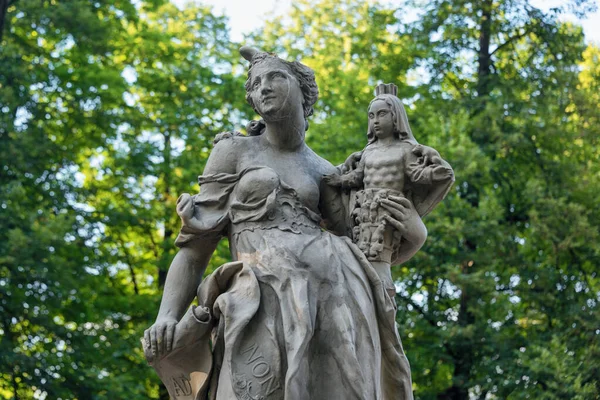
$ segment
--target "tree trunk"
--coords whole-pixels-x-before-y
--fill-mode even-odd
[[[164,226],[164,233],[161,258],[158,267],[158,284],[160,289],[163,290],[165,284],[169,261],[170,261],[168,256],[170,249],[172,238],[174,232],[170,225],[170,218],[174,210],[171,206],[171,199],[172,195],[171,190],[171,148],[172,146],[170,132],[166,132],[163,134],[164,138],[163,161],[163,182],[164,186],[162,195],[164,207],[165,207],[163,220]]]
[[[493,0],[483,0],[481,4],[481,16],[479,36],[478,63],[477,81],[476,86],[477,91],[476,104],[473,117],[485,111],[492,88],[492,73],[491,69],[492,65],[490,50]],[[453,385],[437,398],[441,400],[469,400],[469,382],[471,382],[471,374],[473,366],[473,345],[472,340],[463,337],[454,349],[455,359],[455,367],[453,375]],[[475,323],[475,316],[469,311],[470,305],[475,299],[470,295],[468,285],[462,285],[458,319],[459,326],[463,329]],[[477,123],[472,132],[472,139],[483,148],[487,145],[489,140],[487,132],[481,130],[482,126],[489,125]],[[464,276],[473,273],[474,265],[471,260],[464,260],[461,272]],[[474,240],[466,240],[465,246],[468,255],[476,252],[477,244]],[[471,202],[474,207],[478,207],[478,194]]]
[[[6,24],[7,12],[9,5],[12,2],[9,0],[0,0],[0,45],[1,43],[3,38],[4,28]]]
[[[474,342],[461,337],[461,341],[454,346],[453,350],[455,366],[453,376],[453,385],[438,397],[439,400],[469,400],[468,384],[471,380],[470,376],[473,364],[473,359],[472,355]],[[461,288],[461,293],[459,309],[458,322],[460,327],[464,328],[475,323],[475,317],[468,309],[473,298],[464,284]],[[464,275],[472,274],[473,264],[466,260],[462,266],[461,273]],[[475,252],[475,244],[469,241],[465,245],[470,252]]]
[[[492,0],[485,0],[482,4],[482,15],[480,24],[478,57],[477,90],[477,96],[480,111],[484,109],[491,90],[491,84],[490,80],[491,76],[491,64],[490,44],[491,36]]]

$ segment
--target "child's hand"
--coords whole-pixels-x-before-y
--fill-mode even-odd
[[[364,151],[360,151],[358,152],[352,153],[346,160],[342,166],[341,171],[342,173],[346,173],[353,170],[357,168],[357,166],[361,159],[363,152]]]
[[[329,174],[331,175],[327,175],[323,176],[323,178],[324,182],[330,186],[337,187],[341,187],[342,185],[342,179],[340,175],[336,174]]]

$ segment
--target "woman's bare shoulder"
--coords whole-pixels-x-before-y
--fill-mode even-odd
[[[236,173],[238,162],[243,156],[247,152],[256,146],[256,137],[249,137],[239,134],[228,132],[217,134],[214,141],[214,146],[209,156],[204,172],[204,174],[225,173]]]
[[[307,155],[308,155],[307,160],[308,167],[316,174],[320,176],[332,174],[336,173],[337,169],[329,161],[315,153],[310,147],[306,146],[307,150],[308,148]]]

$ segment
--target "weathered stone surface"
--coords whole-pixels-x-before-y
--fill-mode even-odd
[[[314,153],[303,140],[318,92],[312,70],[297,62],[290,63],[270,54],[246,47],[239,52],[251,63],[246,86],[248,100],[262,119],[248,124],[248,137],[232,131],[218,135],[203,175],[199,177],[200,193],[193,196],[184,193],[178,201],[177,210],[183,224],[176,243],[180,248],[170,267],[156,323],[146,331],[143,343],[146,356],[175,399],[261,399],[265,400],[348,399],[412,399],[410,371],[395,325],[395,305],[389,268],[391,262],[405,262],[422,246],[427,234],[421,218],[443,198],[453,179],[452,171],[435,150],[417,144],[410,131],[404,110],[391,85],[384,86],[369,108],[369,143],[363,151],[353,154],[343,166],[335,167]],[[201,282],[203,272],[220,238],[228,236],[234,261],[222,266]],[[196,295],[200,306],[188,308]]]

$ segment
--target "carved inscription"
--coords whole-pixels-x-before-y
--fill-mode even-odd
[[[241,374],[236,374],[235,379],[235,386],[237,390],[238,398],[241,400],[265,400],[264,396],[260,395],[253,396],[251,393],[253,391],[252,388],[253,383],[247,379],[245,375]]]
[[[174,390],[176,397],[186,396],[190,396],[192,393],[192,388],[190,379],[182,375],[179,377],[172,377],[172,383]]]
[[[254,400],[263,399],[271,394],[275,391],[280,388],[280,384],[272,372],[271,365],[265,359],[257,344],[253,343],[248,347],[242,350],[240,354],[245,356],[245,364],[250,367],[251,374],[261,387],[253,389],[252,380],[243,374],[236,377],[236,386],[240,389],[244,390],[243,399]]]

